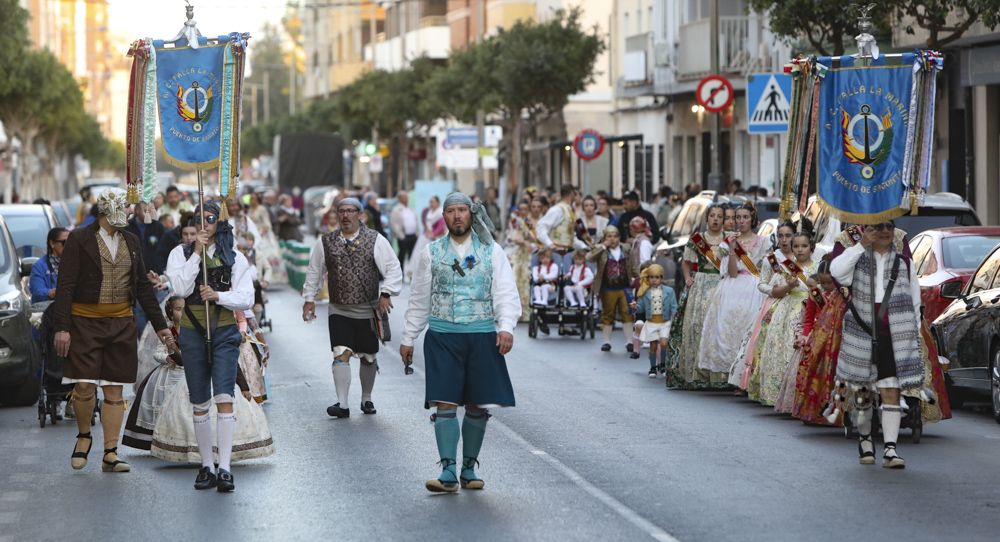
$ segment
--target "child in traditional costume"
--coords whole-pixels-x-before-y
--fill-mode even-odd
[[[762,347],[760,370],[761,395],[760,402],[766,405],[773,405],[778,412],[791,413],[798,366],[799,352],[797,346],[800,334],[803,310],[809,291],[816,285],[806,277],[815,273],[816,265],[812,258],[814,246],[811,231],[799,231],[792,239],[792,257],[785,260],[782,265],[787,271],[786,286],[782,287],[775,279],[776,288],[787,289],[786,295],[776,303],[767,335]]]
[[[663,267],[657,264],[651,264],[643,270],[636,300],[631,304],[638,318],[642,318],[644,322],[640,333],[640,340],[645,343],[649,343],[649,356],[650,368],[648,374],[650,378],[655,378],[657,374],[657,369],[665,355],[672,319],[677,309],[676,296],[673,288],[663,285]]]
[[[829,270],[829,259],[821,261],[816,277],[819,287],[811,290],[804,312],[802,330],[799,341],[802,360],[797,371],[795,393],[791,414],[807,423],[827,425],[841,425],[840,417],[836,416],[830,421],[823,415],[833,389],[844,315],[847,308],[845,294],[837,287]]]
[[[573,263],[566,277],[568,282],[564,287],[564,292],[567,307],[582,307],[586,305],[589,297],[589,288],[592,284],[594,280],[594,272],[586,263],[586,251],[582,250],[576,250],[573,256]]]
[[[167,397],[176,384],[185,377],[179,352],[169,353],[167,347],[156,340],[152,327],[147,326],[139,353],[141,367],[147,363],[151,363],[155,366],[146,375],[136,389],[134,398],[127,416],[122,444],[140,450],[150,450],[153,433],[156,423]],[[165,313],[172,333],[177,337],[184,307],[184,299],[175,295],[166,301]]]
[[[538,251],[538,263],[532,270],[532,278],[533,282],[532,291],[532,303],[537,306],[547,306],[550,293],[555,289],[560,270],[560,267],[553,262],[551,250],[544,248]]]

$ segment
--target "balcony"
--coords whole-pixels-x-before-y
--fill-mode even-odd
[[[450,46],[450,28],[446,26],[428,26],[406,32],[402,39],[398,37],[378,41],[375,45],[375,68],[391,71],[399,70],[408,65],[408,60],[422,56],[440,60],[447,59]],[[371,46],[365,46],[364,51],[365,61],[371,62]]]
[[[753,71],[762,63],[758,56],[761,35],[758,16],[721,16],[719,23],[719,57],[720,73],[744,75]],[[678,80],[692,80],[700,78],[711,73],[710,50],[711,44],[710,19],[704,18],[681,26],[679,32],[679,53],[677,57]]]

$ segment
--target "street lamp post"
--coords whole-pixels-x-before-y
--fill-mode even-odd
[[[711,156],[710,172],[708,176],[708,187],[715,187],[721,191],[725,189],[721,185],[722,178],[720,160],[720,152],[721,112],[712,115],[712,124],[710,150]],[[719,0],[710,0],[709,5],[710,31],[710,70],[713,75],[718,75],[720,70],[719,53]]]

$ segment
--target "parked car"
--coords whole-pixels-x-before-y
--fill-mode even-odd
[[[958,299],[954,300],[931,325],[938,347],[939,354],[946,357],[950,363],[946,378],[952,404],[961,405],[968,396],[987,395],[991,398],[993,416],[1000,424],[1000,272],[1000,247],[995,247],[979,265]]]
[[[920,285],[924,316],[929,321],[934,321],[953,300],[960,297],[966,284],[979,264],[990,251],[1000,243],[1000,227],[981,226],[971,227],[940,228],[926,231],[913,237],[909,243]]]
[[[979,226],[981,223],[972,206],[956,194],[945,192],[927,194],[923,205],[919,206],[917,214],[900,216],[894,219],[896,226],[906,232],[910,238],[930,229],[960,226]],[[837,237],[843,229],[841,221],[830,214],[827,208],[819,203],[818,199],[815,195],[810,197],[804,215],[813,223],[816,233],[816,245],[826,252],[831,251]]]
[[[50,203],[56,218],[59,226],[69,229],[73,229],[75,226],[75,218],[64,201],[55,201]]]
[[[40,257],[46,254],[47,236],[50,229],[59,225],[53,210],[49,205],[33,204],[2,204],[0,208],[0,214],[5,220],[17,250],[17,254],[21,257]]]
[[[30,316],[30,299],[22,286],[22,279],[28,277],[35,258],[29,258],[22,261],[17,256],[14,243],[4,218],[0,216],[0,403],[13,406],[29,406],[37,400],[40,386],[37,376],[39,357],[32,339]]]

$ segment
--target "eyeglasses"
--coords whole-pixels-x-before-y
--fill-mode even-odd
[[[218,219],[217,215],[211,214],[207,214],[209,215],[205,215],[205,223],[211,225],[217,223]],[[201,224],[201,217],[196,215],[194,218],[194,224]]]
[[[350,208],[348,209],[340,209],[336,212],[342,214],[350,215],[357,214],[361,211],[355,208]]]
[[[884,223],[878,224],[871,226],[872,230],[877,232],[888,231],[890,232],[894,230],[895,227],[893,223]]]
[[[56,243],[62,245],[64,245],[65,244],[67,240],[54,240],[51,242]]]

